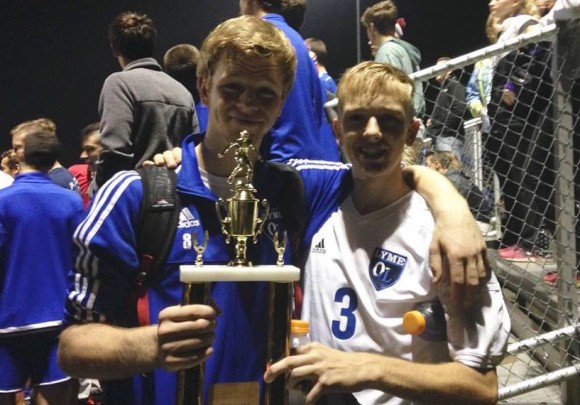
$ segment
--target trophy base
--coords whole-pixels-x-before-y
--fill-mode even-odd
[[[223,281],[238,282],[268,282],[289,283],[300,280],[300,269],[291,265],[285,265],[281,266],[275,265],[262,265],[250,267],[246,266],[212,265],[203,265],[199,266],[193,265],[180,265],[180,281],[183,283],[203,283]]]

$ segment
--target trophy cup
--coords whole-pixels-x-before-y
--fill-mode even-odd
[[[236,164],[227,182],[233,186],[233,197],[224,200],[220,198],[216,204],[216,212],[221,224],[221,229],[228,244],[233,241],[235,245],[235,255],[227,265],[203,265],[202,255],[208,238],[201,244],[194,238],[194,247],[197,253],[196,264],[180,266],[180,280],[184,285],[182,304],[205,303],[209,300],[210,283],[220,281],[246,282],[251,281],[269,282],[267,349],[266,358],[269,363],[289,354],[288,339],[290,319],[291,283],[298,280],[300,273],[297,267],[284,264],[283,259],[286,235],[274,234],[274,243],[277,260],[276,264],[255,266],[246,258],[246,250],[248,241],[255,243],[268,216],[269,208],[268,201],[256,199],[254,187],[251,182],[253,171],[252,161],[249,157],[249,152],[257,153],[247,131],[242,131],[238,139],[229,144],[219,156],[221,159],[230,150],[235,149],[235,160]],[[203,365],[192,369],[180,371],[178,375],[177,400],[178,405],[202,404]],[[266,386],[264,403],[273,405],[284,404],[286,395],[285,383],[282,378]],[[241,398],[239,403],[249,403],[246,398]],[[233,404],[232,399],[228,398],[224,403]],[[220,403],[217,399],[216,405]]]

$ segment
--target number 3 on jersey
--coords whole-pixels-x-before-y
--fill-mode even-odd
[[[355,291],[351,288],[344,287],[337,290],[334,301],[340,305],[340,319],[332,321],[332,332],[335,337],[342,340],[349,339],[354,335],[356,324],[356,318],[354,314],[358,306],[358,299]]]

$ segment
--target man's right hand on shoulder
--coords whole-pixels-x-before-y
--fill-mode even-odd
[[[212,307],[207,305],[188,305],[184,306],[174,306],[166,308],[159,313],[159,320],[157,332],[158,344],[158,356],[159,366],[169,371],[175,371],[193,367],[205,361],[213,352],[212,346],[215,336],[215,330],[219,311]]]

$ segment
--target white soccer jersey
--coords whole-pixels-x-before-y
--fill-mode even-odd
[[[313,340],[344,351],[372,352],[413,361],[444,361],[450,357],[471,367],[490,368],[498,364],[503,355],[510,328],[510,322],[495,275],[488,284],[489,290],[468,313],[450,301],[448,284],[434,285],[428,259],[429,248],[434,228],[433,218],[423,198],[413,191],[389,206],[367,215],[359,215],[349,196],[338,210],[330,217],[313,237],[305,270],[303,318],[310,321],[310,333]],[[403,315],[421,302],[430,301],[438,297],[446,310],[448,343],[429,342],[405,333],[402,324]],[[399,404],[410,403],[376,390],[366,390],[355,394],[361,404]],[[431,355],[430,359],[423,357],[425,352]]]

